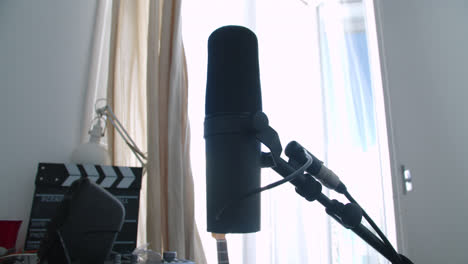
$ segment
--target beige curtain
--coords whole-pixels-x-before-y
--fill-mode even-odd
[[[137,145],[145,152],[147,148],[146,91],[147,36],[148,28],[148,0],[126,1],[114,0],[112,13],[109,74],[108,87],[108,102],[119,120]],[[113,165],[124,166],[142,166],[125,143],[120,135],[113,133],[109,133],[109,148]],[[143,175],[141,195],[140,202],[138,234],[138,246],[146,242],[146,225],[147,217],[146,202],[147,176]]]
[[[114,0],[111,40],[111,52],[109,70],[109,97],[115,113],[139,147],[148,152],[147,173],[144,178],[144,187],[141,194],[139,233],[139,244],[148,242],[152,250],[159,251],[176,251],[179,257],[192,260],[199,264],[204,264],[206,261],[194,218],[194,204],[193,179],[191,174],[189,154],[189,123],[187,117],[187,79],[185,58],[181,34],[181,0],[168,1],[144,0]],[[130,150],[118,136],[111,134],[109,139],[114,165],[139,165]]]

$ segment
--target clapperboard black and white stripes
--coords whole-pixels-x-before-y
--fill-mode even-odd
[[[58,206],[63,199],[65,194],[73,182],[82,177],[87,177],[92,181],[104,188],[121,201],[124,206],[126,211],[126,215],[122,229],[117,238],[114,244],[113,251],[119,252],[124,256],[129,256],[136,246],[137,228],[139,203],[142,173],[142,168],[138,167],[127,167],[75,164],[39,163],[35,184],[36,185],[25,247],[26,250],[35,250],[39,248],[41,239],[45,236],[47,224],[55,214]]]

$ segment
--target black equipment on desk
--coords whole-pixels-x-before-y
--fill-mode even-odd
[[[87,178],[81,178],[73,183],[69,191],[65,196],[59,207],[55,216],[48,225],[46,237],[42,240],[38,255],[42,264],[45,259],[51,264],[70,263],[74,261],[80,261],[80,263],[95,264],[102,264],[108,257],[118,233],[122,227],[125,214],[125,210],[121,202],[108,192],[98,185],[92,182]]]
[[[119,254],[124,258],[129,259],[133,251],[136,247],[140,191],[141,185],[142,171],[142,167],[104,166],[100,165],[80,164],[39,163],[35,183],[36,188],[34,193],[25,246],[25,250],[29,251],[34,250],[38,250],[41,242],[47,233],[47,226],[58,210],[60,204],[64,200],[72,185],[76,181],[83,178],[87,178],[91,182],[101,187],[121,202],[125,209],[125,219],[121,230],[118,234],[113,246],[112,251]]]

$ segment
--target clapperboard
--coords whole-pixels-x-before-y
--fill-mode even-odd
[[[35,183],[35,191],[26,241],[25,250],[35,250],[39,249],[41,239],[45,236],[47,225],[51,219],[56,213],[58,207],[72,183],[76,180],[82,177],[87,177],[92,181],[104,188],[121,201],[125,208],[126,212],[124,223],[121,231],[118,235],[112,250],[126,256],[130,256],[132,252],[136,247],[138,214],[142,172],[142,168],[138,167],[126,167],[91,165],[63,164],[47,163],[39,163]]]

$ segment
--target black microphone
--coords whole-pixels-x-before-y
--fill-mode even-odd
[[[226,26],[215,30],[208,39],[208,64],[204,129],[206,148],[207,225],[208,232],[217,233],[245,233],[256,232],[260,230],[260,195],[255,195],[237,202],[245,194],[260,187],[261,152],[260,141],[256,138],[254,129],[252,129],[252,116],[257,112],[262,111],[258,56],[258,47],[256,35],[247,28],[237,26]]]
[[[321,183],[327,187],[340,193],[345,193],[346,189],[345,185],[341,182],[339,178],[333,171],[329,169],[324,165],[322,161],[317,158],[303,147],[296,141],[292,141],[286,146],[285,151],[286,156],[290,158],[289,162],[292,166],[296,168],[305,162],[307,158],[305,154],[307,152],[313,159],[313,163],[305,170],[309,173],[318,179]]]

